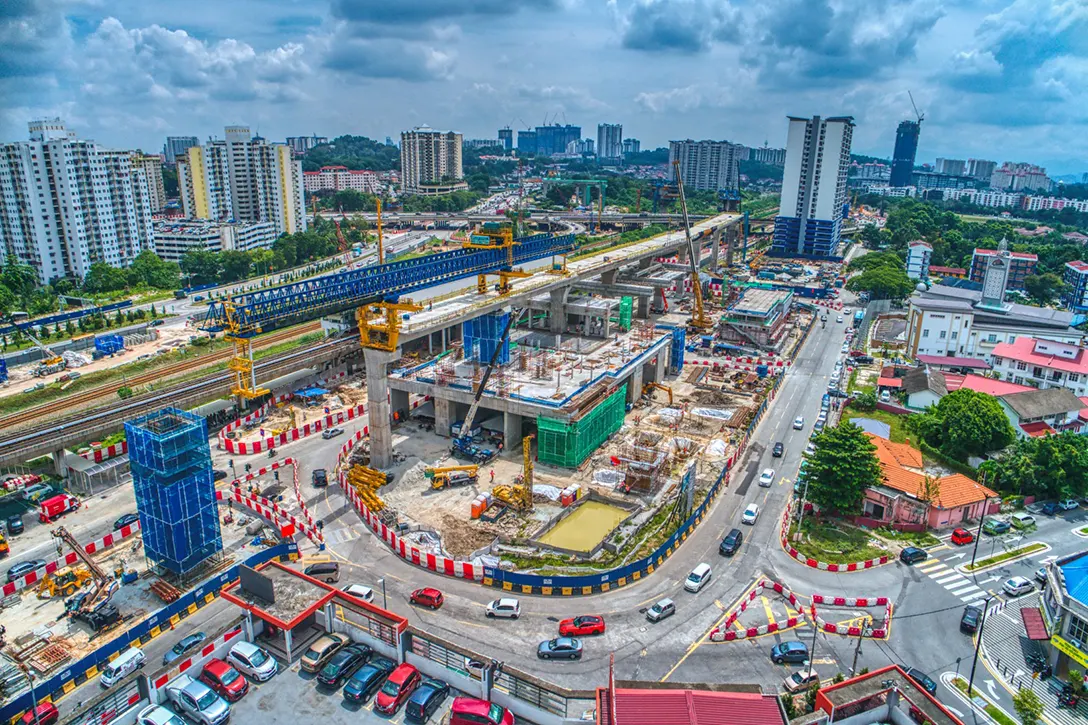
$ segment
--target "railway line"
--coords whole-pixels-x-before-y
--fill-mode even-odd
[[[59,411],[71,410],[106,396],[115,394],[121,387],[133,387],[168,378],[210,365],[229,360],[232,354],[229,349],[214,352],[128,377],[123,380],[111,382],[82,391],[0,418],[0,430],[10,431],[28,422],[39,421]],[[271,333],[255,341],[257,349],[282,342],[320,329],[320,321],[312,321],[296,327]]]

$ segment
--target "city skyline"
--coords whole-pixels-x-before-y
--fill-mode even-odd
[[[888,158],[899,122],[913,117],[907,89],[927,116],[918,158],[995,158],[1030,161],[1059,176],[1088,169],[1088,145],[1079,129],[1088,119],[1082,75],[1087,52],[1072,40],[1088,30],[1088,13],[1048,2],[971,2],[954,6],[923,0],[891,0],[875,8],[782,2],[728,5],[707,0],[642,0],[586,6],[565,2],[432,2],[376,12],[358,0],[341,0],[300,13],[295,3],[245,0],[205,12],[125,2],[106,5],[22,3],[0,20],[0,87],[9,101],[0,112],[0,139],[21,140],[28,120],[58,116],[100,145],[158,151],[167,135],[206,138],[231,123],[246,123],[271,140],[313,133],[331,137],[346,133],[382,138],[422,124],[461,131],[468,138],[492,137],[501,126],[534,127],[553,115],[589,130],[602,122],[618,122],[647,149],[663,147],[674,138],[717,139],[753,146],[785,146],[784,117],[817,113],[851,115],[857,120],[854,152]],[[849,28],[842,42],[831,30]]]

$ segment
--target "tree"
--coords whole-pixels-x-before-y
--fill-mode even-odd
[[[1024,688],[1018,691],[1012,698],[1013,703],[1013,707],[1022,724],[1023,725],[1036,725],[1040,720],[1044,712],[1044,704],[1033,690]]]
[[[218,254],[205,250],[194,250],[186,253],[181,259],[179,264],[180,270],[188,276],[187,285],[194,286],[213,283],[218,280],[221,270],[221,262]]]
[[[905,269],[888,266],[879,266],[868,270],[848,280],[845,286],[851,291],[866,291],[875,299],[900,299],[907,296],[914,288],[914,284],[907,275]]]
[[[143,250],[133,261],[126,274],[130,284],[137,285],[141,284],[158,289],[177,289],[180,285],[180,271],[177,263],[164,261],[153,252],[149,250]]]
[[[1056,435],[1018,440],[998,458],[984,462],[980,468],[991,488],[1021,495],[1033,495],[1048,498],[1077,498],[1088,494],[1088,438],[1068,431]]]
[[[797,716],[796,708],[793,695],[787,693],[783,693],[779,695],[780,702],[785,713],[787,720],[791,720]]]
[[[83,281],[83,288],[86,292],[95,293],[100,293],[116,291],[123,289],[127,286],[126,274],[122,270],[100,262],[96,262],[91,265]]]
[[[923,414],[907,417],[908,428],[930,445],[956,460],[965,461],[970,456],[979,456],[1005,448],[1015,440],[1015,434],[1009,421],[997,400],[993,396],[961,388],[941,398],[936,406],[932,406]]]
[[[1042,304],[1046,304],[1052,301],[1060,292],[1063,286],[1063,281],[1057,274],[1051,273],[1037,275],[1029,275],[1024,280],[1024,286],[1027,293],[1038,302]]]
[[[917,499],[928,503],[938,501],[940,497],[940,478],[925,474],[919,485],[919,490],[917,493]]]
[[[220,253],[220,261],[222,266],[221,281],[226,282],[232,282],[247,279],[250,273],[251,261],[248,252],[229,250]]]
[[[133,393],[132,388],[125,386],[123,386],[117,389],[117,394],[121,400],[125,400],[132,397]]]
[[[834,428],[826,428],[812,439],[816,450],[809,458],[807,470],[808,499],[818,506],[822,512],[846,515],[860,513],[862,500],[867,489],[880,483],[883,472],[875,455],[876,448],[859,426],[847,421]]]
[[[861,392],[856,395],[851,405],[852,408],[861,411],[873,411],[876,407],[877,401],[876,394],[869,392]]]

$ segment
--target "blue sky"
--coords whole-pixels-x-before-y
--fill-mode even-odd
[[[499,126],[539,125],[547,117],[579,124],[591,138],[598,122],[623,122],[625,133],[653,148],[677,137],[722,138],[751,145],[784,143],[787,115],[853,115],[856,119],[855,152],[890,156],[897,121],[912,117],[908,88],[926,115],[918,158],[923,162],[941,156],[1036,162],[1055,174],[1088,172],[1088,0],[763,0],[312,0],[186,0],[1,0],[0,13],[0,140],[23,139],[30,118],[61,115],[82,135],[112,146],[160,149],[165,135],[221,135],[224,125],[246,122],[273,140],[289,135],[357,133],[380,139],[421,123],[462,131],[469,138],[494,137]]]

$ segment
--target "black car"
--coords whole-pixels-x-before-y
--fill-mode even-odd
[[[163,658],[163,666],[168,665],[182,657],[189,652],[197,648],[206,641],[206,635],[203,631],[182,638],[171,650],[166,652]]]
[[[213,481],[218,481],[226,479],[228,475],[226,471],[219,469],[213,469]]]
[[[344,699],[351,702],[360,703],[366,702],[381,686],[390,673],[397,667],[396,663],[390,659],[383,656],[375,656],[354,674],[344,687],[343,692]]]
[[[315,469],[312,473],[312,485],[315,487],[326,487],[328,483],[327,473],[325,469]]]
[[[1061,510],[1059,506],[1056,502],[1048,502],[1042,506],[1041,510],[1044,515],[1053,516],[1057,515]]]
[[[429,679],[420,684],[405,705],[405,717],[407,721],[423,723],[427,721],[449,694],[450,686],[443,681],[436,679]]]
[[[726,556],[733,556],[740,547],[743,541],[743,533],[738,529],[732,529],[725,537],[720,544],[719,549],[720,554]]]
[[[929,557],[925,550],[912,546],[908,546],[902,550],[899,557],[902,562],[909,565],[924,561]]]
[[[360,643],[354,643],[342,649],[335,654],[318,674],[317,679],[323,685],[333,688],[339,687],[342,682],[349,678],[361,667],[368,662],[372,654],[372,650],[370,646]]]
[[[782,457],[784,450],[784,446],[782,442],[776,442],[773,447],[772,452],[772,457]]]
[[[139,516],[135,513],[129,513],[122,516],[115,521],[113,525],[113,530],[117,531],[126,526],[130,525],[139,521]]]
[[[972,634],[977,631],[982,617],[983,612],[980,607],[970,605],[965,607],[963,614],[960,621],[960,631],[965,633]]]
[[[10,583],[33,572],[46,566],[47,562],[40,559],[35,559],[15,564],[8,569],[6,580]]]
[[[919,669],[912,667],[903,667],[905,673],[925,690],[931,694],[935,694],[937,689],[937,684],[932,679]]]
[[[6,522],[7,531],[9,535],[15,535],[23,533],[24,529],[24,524],[21,516],[15,515],[8,518]]]

